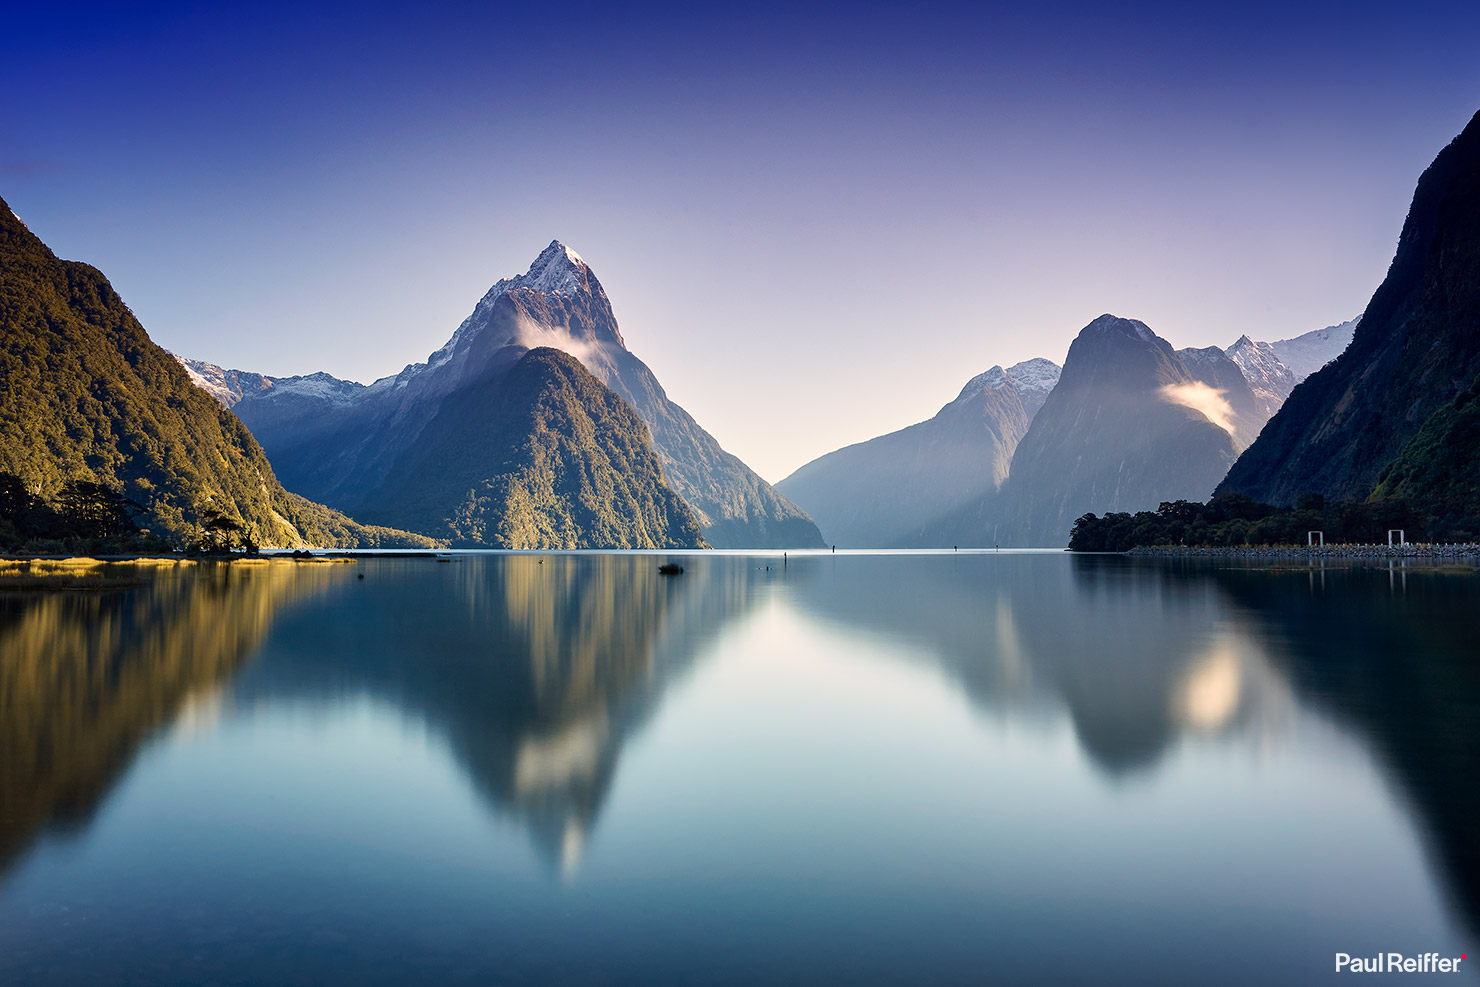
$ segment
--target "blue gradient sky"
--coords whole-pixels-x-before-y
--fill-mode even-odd
[[[580,250],[606,286],[630,346],[720,442],[774,481],[816,454],[931,416],[975,372],[1041,354],[1060,362],[1076,330],[1104,311],[1142,319],[1179,347],[1291,336],[1358,314],[1386,270],[1417,175],[1480,106],[1480,5],[877,5],[721,8],[556,5],[322,6],[115,4],[4,13],[0,26],[0,194],[58,254],[100,266],[159,343],[184,354],[277,375],[323,371],[367,381],[422,359],[444,341],[494,279],[520,272],[552,237]]]

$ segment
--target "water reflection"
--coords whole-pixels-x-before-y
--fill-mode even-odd
[[[864,627],[902,643],[901,653],[940,665],[986,714],[1005,717],[1039,716],[1067,711],[1085,756],[1109,777],[1130,776],[1153,767],[1181,736],[1237,733],[1276,737],[1292,715],[1291,697],[1260,647],[1230,615],[1223,594],[1209,581],[1167,580],[1141,570],[1069,564],[1062,556],[979,556],[956,559],[905,557],[856,558],[797,588],[798,603],[811,613],[847,628]]]
[[[96,592],[0,592],[0,877],[43,832],[69,833],[86,826],[107,794],[151,736],[218,689],[252,651],[283,607],[346,575],[341,565],[200,566],[187,569],[145,572],[138,587]]]
[[[297,699],[336,705],[351,697],[370,696],[421,720],[442,738],[477,790],[497,811],[522,821],[545,861],[564,871],[574,868],[611,785],[621,746],[656,709],[664,692],[723,625],[752,606],[767,583],[751,565],[691,563],[682,579],[661,578],[651,556],[551,555],[547,556],[467,556],[434,568],[423,560],[378,563],[367,580],[344,586],[321,607],[282,624],[265,654],[233,686],[234,702],[245,705]]]
[[[1206,572],[1170,570],[1163,578],[1170,581],[1210,581],[1245,615],[1303,704],[1320,710],[1345,725],[1368,745],[1422,829],[1430,856],[1472,931],[1480,932],[1480,797],[1474,783],[1480,759],[1480,625],[1474,620],[1480,598],[1480,575],[1417,567],[1406,570],[1356,567],[1305,572],[1226,568]]]
[[[797,587],[797,604],[842,628],[864,628],[897,641],[900,654],[939,665],[987,715],[1018,718],[1067,711],[1084,755],[1111,780],[1149,770],[1183,738],[1220,737],[1258,752],[1287,736],[1300,707],[1323,712],[1370,747],[1407,803],[1472,930],[1480,931],[1480,798],[1472,782],[1480,761],[1480,627],[1473,616],[1480,601],[1480,576],[1429,569],[1393,570],[1363,567],[1274,570],[1090,556],[1014,557],[949,560],[903,557],[854,558]]]
[[[516,821],[551,874],[575,868],[611,795],[623,750],[729,628],[764,609],[752,626],[793,630],[847,676],[851,648],[912,663],[986,719],[1010,725],[1032,754],[978,805],[971,770],[948,770],[937,799],[903,810],[887,805],[929,759],[899,765],[823,736],[850,697],[785,683],[788,706],[772,702],[772,679],[728,678],[751,692],[724,693],[740,743],[707,748],[733,762],[701,765],[757,819],[836,818],[842,826],[756,879],[757,902],[812,863],[805,854],[840,857],[871,820],[830,812],[851,771],[887,796],[869,807],[891,830],[903,882],[950,830],[951,812],[1009,806],[1018,816],[969,815],[1018,830],[1019,851],[1034,860],[1029,832],[1058,825],[1052,853],[1096,870],[1094,819],[1065,824],[1035,800],[1059,786],[1112,821],[1152,780],[1171,779],[1154,814],[1174,830],[1177,798],[1194,798],[1221,783],[1217,758],[1172,758],[1173,752],[1299,745],[1298,721],[1312,711],[1370,747],[1428,835],[1431,857],[1475,929],[1480,929],[1480,857],[1472,841],[1480,818],[1471,780],[1480,752],[1480,633],[1469,619],[1480,590],[1475,577],[1362,570],[1268,572],[1055,556],[802,556],[772,570],[751,558],[695,556],[681,579],[660,579],[649,556],[551,555],[379,560],[362,566],[202,570],[119,593],[0,597],[0,867],[11,865],[42,832],[84,825],[149,737],[168,724],[220,713],[250,727],[258,711],[292,709],[342,726],[341,712],[367,699],[424,728],[481,798],[474,811]],[[1182,834],[1298,846],[1300,834],[1258,824],[1289,792],[1252,786],[1254,831]],[[669,867],[666,885],[644,873],[636,892],[686,915],[688,876],[657,853],[641,863]],[[1066,875],[1035,873],[1029,882],[1040,905],[1059,893],[1071,918],[1083,892]],[[1118,846],[1146,854],[1145,894],[1154,897],[1157,848],[1135,843],[1148,820],[1119,818]],[[1014,877],[995,870],[978,898],[967,859],[959,888],[926,889],[980,906]],[[772,787],[782,768],[763,754],[815,763],[817,781]],[[900,750],[937,710],[910,710],[900,698]],[[1079,757],[1057,764],[1049,742],[1069,725]],[[366,804],[396,800],[405,777],[372,782]],[[867,854],[832,873],[850,889],[874,864]],[[652,827],[642,813],[666,811],[628,802],[628,833]],[[1209,866],[1210,880],[1226,879],[1215,854],[1168,856]],[[724,830],[725,821],[694,811],[687,828]],[[1090,764],[1093,793],[1082,801],[1073,770]],[[759,734],[782,722],[794,731],[768,747]],[[693,741],[692,724],[664,739],[670,748]],[[863,905],[851,898],[829,904],[843,915]],[[440,886],[427,877],[428,900],[443,901]],[[538,871],[534,884],[563,888]],[[715,862],[694,852],[697,871]],[[752,660],[730,650],[732,667]]]

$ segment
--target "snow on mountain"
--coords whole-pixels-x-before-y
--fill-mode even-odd
[[[1360,321],[1360,316],[1354,319],[1288,339],[1276,341],[1270,344],[1275,354],[1292,372],[1297,383],[1319,370],[1346,350]]]
[[[1049,393],[1057,384],[1061,375],[1061,367],[1046,358],[1033,358],[1008,367],[1006,374],[1016,387],[1031,415],[1041,405]]]
[[[1176,351],[1190,367],[1210,365],[1225,358],[1227,354],[1218,346],[1199,348],[1187,348]]]
[[[533,261],[525,274],[498,280],[490,288],[444,346],[429,356],[427,363],[410,365],[394,378],[383,380],[401,382],[426,370],[463,361],[474,339],[489,323],[495,304],[504,294],[521,289],[551,294],[572,295],[584,289],[606,296],[594,275],[579,254],[557,240],[553,240]],[[541,340],[539,344],[570,350],[557,341]],[[614,324],[611,328],[618,346],[625,346]],[[372,387],[383,383],[378,380]]]
[[[1263,406],[1267,414],[1271,416],[1278,410],[1298,382],[1294,372],[1280,360],[1271,344],[1252,340],[1244,334],[1226,350],[1227,355],[1240,368],[1256,398]]]
[[[987,389],[997,390],[1011,388],[1017,391],[1027,409],[1029,417],[1040,407],[1047,395],[1058,382],[1060,371],[1059,366],[1044,358],[1034,358],[1005,369],[998,365],[970,379],[964,386],[955,401],[967,399]]]
[[[202,360],[188,359],[172,353],[184,367],[194,383],[217,399],[224,407],[231,408],[247,397],[260,401],[265,400],[277,401],[290,396],[326,402],[329,406],[344,407],[354,403],[366,387],[358,382],[342,380],[323,372],[302,376],[275,378],[247,371],[229,370]]]
[[[193,383],[210,394],[225,407],[229,408],[239,401],[242,395],[239,387],[233,385],[228,376],[230,372],[218,366],[205,361],[188,359],[172,353],[176,360],[182,364]]]
[[[965,384],[955,400],[960,401],[968,398],[985,389],[991,389],[996,390],[1011,386],[1013,382],[1008,378],[1005,371],[999,364],[984,372],[973,377]]]
[[[444,345],[427,359],[365,386],[323,374],[287,379],[258,378],[249,394],[240,387],[234,410],[260,441],[286,485],[323,502],[355,510],[374,498],[383,507],[394,502],[395,491],[380,489],[403,453],[415,446],[451,397],[466,394],[515,366],[530,348],[553,347],[572,355],[643,418],[670,487],[693,508],[708,541],[716,547],[817,547],[823,543],[813,522],[723,447],[680,407],[670,401],[649,368],[627,349],[604,289],[580,254],[553,240],[522,275],[495,281]],[[281,400],[291,393],[304,400]]]

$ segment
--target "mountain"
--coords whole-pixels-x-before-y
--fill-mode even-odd
[[[495,282],[445,345],[427,359],[366,387],[318,373],[310,377],[274,378],[189,363],[250,427],[290,486],[349,511],[369,502],[392,514],[397,511],[383,487],[401,454],[414,447],[448,398],[494,372],[511,367],[530,349],[546,346],[570,352],[601,382],[628,403],[647,426],[667,483],[693,510],[708,541],[716,547],[819,547],[823,540],[809,517],[721,446],[666,394],[648,367],[627,349],[608,299],[595,275],[579,255],[555,240],[536,259],[524,275]]]
[[[1176,351],[1189,373],[1197,380],[1211,389],[1210,399],[1221,401],[1226,408],[1223,413],[1239,450],[1250,446],[1272,413],[1266,403],[1254,391],[1241,363],[1217,347],[1189,348]],[[1247,358],[1251,348],[1246,348],[1240,353]]]
[[[1300,384],[1251,448],[1238,461],[1218,490],[1243,493],[1259,501],[1284,506],[1308,492],[1336,499],[1364,499],[1374,492],[1388,467],[1402,459],[1407,478],[1442,475],[1421,468],[1436,450],[1435,438],[1471,419],[1466,391],[1480,374],[1480,113],[1476,115],[1421,176],[1388,273],[1367,306],[1344,353]],[[1446,466],[1472,474],[1480,463],[1467,456]],[[1424,495],[1442,497],[1445,489],[1429,484]]]
[[[807,464],[777,484],[777,489],[808,510],[830,542],[850,547],[918,547],[922,533],[937,519],[995,491],[1006,477],[1015,448],[1059,378],[1060,367],[1045,359],[1033,359],[1004,370],[998,365],[968,381],[961,393],[930,420],[829,453]]]
[[[1300,379],[1278,356],[1272,344],[1254,341],[1244,334],[1225,351],[1228,358],[1238,365],[1258,405],[1265,422],[1277,412]]]
[[[1297,383],[1319,370],[1344,352],[1352,341],[1357,326],[1361,320],[1359,316],[1354,319],[1335,325],[1269,344],[1277,358],[1291,370]]]
[[[455,545],[503,548],[676,548],[702,545],[698,522],[682,500],[664,483],[661,466],[648,441],[648,430],[627,403],[593,377],[575,358],[554,348],[530,349],[507,371],[489,373],[448,396],[415,445],[402,454],[361,510],[364,515],[445,538]]]
[[[118,488],[144,508],[143,524],[176,544],[192,540],[204,512],[219,511],[242,522],[246,535],[259,544],[296,547],[305,545],[368,546],[392,544],[431,544],[428,539],[360,525],[345,516],[286,492],[255,439],[236,417],[195,386],[183,366],[155,344],[100,271],[85,264],[60,260],[0,201],[0,450],[0,471],[21,477],[31,494],[50,498],[67,483],[82,480]]]
[[[1071,346],[1058,385],[1052,390],[1015,450],[1008,478],[997,495],[957,518],[954,542],[1044,547],[1066,545],[1072,523],[1085,512],[1153,510],[1163,501],[1206,498],[1235,459],[1241,411],[1203,377],[1222,379],[1227,359],[1208,358],[1208,367],[1190,367],[1187,359],[1140,322],[1104,314],[1084,328]]]

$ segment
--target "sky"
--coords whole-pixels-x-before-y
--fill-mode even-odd
[[[367,382],[425,358],[445,341],[495,279],[521,273],[552,238],[579,250],[606,288],[628,345],[719,442],[773,482],[826,451],[931,417],[976,372],[1042,355],[1060,363],[1077,331],[1104,312],[1142,320],[1178,347],[1285,338],[1358,315],[1387,269],[1418,174],[1480,107],[1480,4],[923,4],[769,5],[229,4],[36,4],[0,17],[0,196],[58,255],[100,267],[157,342],[180,354],[277,376],[323,371]]]

